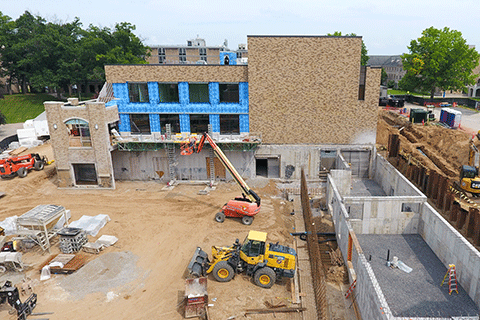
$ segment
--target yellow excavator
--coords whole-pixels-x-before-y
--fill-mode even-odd
[[[267,233],[258,231],[251,230],[242,245],[237,238],[232,246],[228,247],[212,246],[212,261],[210,261],[207,254],[198,246],[187,268],[192,277],[197,277],[204,276],[213,272],[213,277],[220,282],[227,282],[231,280],[235,274],[243,272],[252,277],[255,284],[263,288],[271,288],[277,279],[284,277],[293,278],[296,270],[296,252],[292,248],[274,243],[266,243]]]
[[[469,193],[473,196],[476,197],[480,196],[480,179],[478,169],[479,171],[479,151],[472,139],[471,143],[470,141],[469,158],[468,165],[463,165],[460,171],[459,188],[463,191]],[[480,131],[476,138],[480,140]]]

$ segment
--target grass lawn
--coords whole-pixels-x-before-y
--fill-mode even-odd
[[[24,122],[29,119],[32,119],[36,117],[40,114],[45,111],[43,103],[45,101],[55,101],[59,100],[50,95],[46,94],[16,94],[12,95],[4,95],[4,99],[0,99],[0,112],[6,117],[7,123],[19,123]]]

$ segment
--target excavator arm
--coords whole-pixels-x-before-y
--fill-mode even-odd
[[[204,133],[198,144],[197,149],[197,154],[201,151],[205,143],[205,140],[207,140],[214,151],[214,152],[217,157],[232,176],[242,190],[243,195],[253,203],[255,203],[260,207],[261,200],[259,196],[248,186],[240,175],[235,168],[228,159],[223,152],[208,134],[209,133]]]

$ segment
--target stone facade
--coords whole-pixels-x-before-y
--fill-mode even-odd
[[[248,36],[249,52],[248,77],[250,100],[250,131],[261,132],[263,143],[294,144],[302,143],[315,144],[375,143],[377,119],[378,91],[380,81],[381,69],[366,68],[365,100],[359,100],[360,59],[361,55],[361,37],[326,37]]]
[[[108,124],[118,121],[118,112],[116,106],[105,107],[105,103],[99,102],[88,102],[82,105],[78,105],[78,100],[71,103],[53,102],[44,102],[50,132],[50,136],[57,170],[58,186],[66,188],[78,186],[75,179],[74,164],[94,164],[95,168],[98,187],[107,188],[114,188],[114,180],[111,153],[112,147],[111,147]],[[65,123],[73,119],[79,119],[87,122],[89,127],[91,141],[90,146],[72,146],[72,138]]]

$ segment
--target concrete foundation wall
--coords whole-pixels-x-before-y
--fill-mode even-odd
[[[328,203],[329,211],[332,215],[337,237],[337,244],[340,249],[349,273],[350,284],[356,279],[357,283],[354,292],[356,301],[363,319],[393,319],[393,317],[377,280],[369,264],[366,259],[356,238],[355,233],[349,221],[349,216],[345,206],[342,202],[340,194],[330,174],[327,181]],[[349,254],[349,242],[351,247],[351,260],[348,260]]]
[[[417,188],[405,177],[381,156],[377,154],[375,162],[374,173],[373,177],[374,181],[378,183],[382,188],[385,193],[389,196],[418,196],[423,195],[419,189]]]
[[[114,173],[117,180],[158,180],[167,182],[174,178],[169,176],[168,158],[165,150],[154,151],[132,152],[115,150],[112,154]],[[211,156],[209,147],[205,146],[200,154],[194,154],[187,156],[180,155],[180,148],[175,151],[177,163],[175,168],[176,180],[208,180],[211,178],[207,174],[207,162],[206,158]],[[223,151],[239,173],[244,178],[250,178],[254,177],[255,171],[255,165],[253,152],[229,151]],[[226,180],[233,180],[230,174],[226,170]],[[155,171],[161,171],[165,174],[161,177]]]
[[[352,176],[360,178],[367,179],[370,177],[370,173],[372,165],[372,161],[374,153],[372,148],[362,150],[343,150],[341,154],[352,172]]]
[[[455,263],[458,281],[480,309],[480,252],[471,244],[432,207],[427,203],[424,204],[419,225],[419,233],[425,241],[445,266]]]

